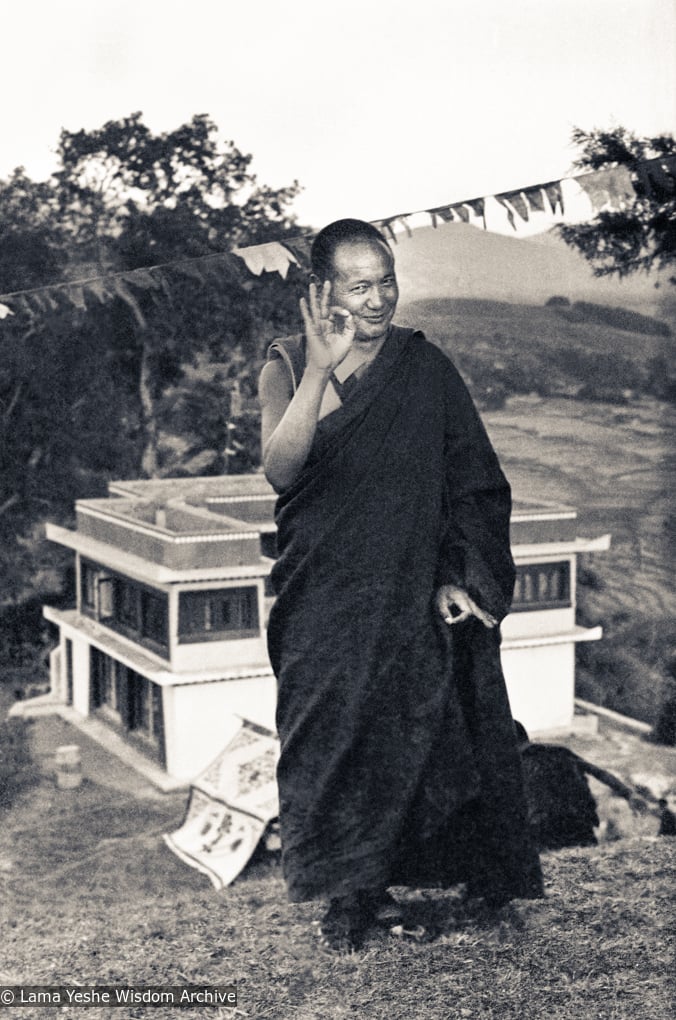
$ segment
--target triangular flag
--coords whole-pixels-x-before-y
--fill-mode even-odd
[[[528,204],[533,211],[544,212],[545,208],[543,194],[540,185],[532,188],[524,189],[523,194]]]
[[[562,216],[564,212],[564,202],[561,181],[553,181],[544,184],[541,186],[549,201],[552,213],[556,214],[557,206],[560,206]]]
[[[284,247],[290,251],[299,266],[305,269],[309,269],[311,262],[311,238],[306,236],[289,239],[285,239],[280,242]]]
[[[81,286],[72,286],[68,288],[68,296],[75,307],[83,311],[86,311],[87,307],[84,294],[84,288]]]
[[[290,264],[297,264],[294,256],[290,250],[276,241],[244,248],[234,249],[233,254],[239,256],[245,263],[249,271],[255,276],[259,276],[264,272],[278,272],[285,280]]]
[[[633,186],[629,169],[625,165],[613,168],[597,171],[577,177],[577,182],[589,197],[594,211],[597,212],[608,207],[614,210],[622,209],[635,199],[635,190]]]
[[[426,210],[427,213],[431,216],[433,229],[437,227],[439,218],[446,223],[454,221],[454,215],[451,206],[442,206]]]
[[[390,219],[382,220],[372,221],[374,226],[384,234],[389,236],[391,241],[396,244],[397,240],[395,232],[392,224],[396,218],[388,218]]]
[[[117,276],[112,279],[114,291],[127,305],[131,310],[139,326],[143,329],[146,325],[145,319],[137,300],[129,290],[123,277]]]
[[[485,204],[485,200],[482,198],[478,198],[470,200],[463,203],[471,209],[474,215],[482,220],[483,229],[486,229]]]
[[[85,286],[87,291],[91,292],[103,305],[112,295],[109,287],[105,278],[96,278],[86,282]]]
[[[513,208],[524,221],[529,221],[529,212],[528,205],[520,191],[513,191],[494,196],[496,199],[509,212],[509,205]],[[513,216],[509,216],[510,222],[515,228],[515,222]]]
[[[464,202],[453,205],[450,207],[455,214],[459,216],[462,221],[469,224],[469,212]]]
[[[145,289],[158,289],[160,285],[159,281],[149,269],[135,269],[124,274],[124,278],[127,282]]]

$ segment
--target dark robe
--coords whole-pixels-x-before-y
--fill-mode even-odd
[[[271,576],[277,596],[268,626],[269,655],[278,681],[277,724],[281,747],[278,775],[284,871],[291,900],[341,896],[355,890],[387,886],[468,883],[471,892],[500,900],[543,895],[538,857],[529,837],[519,757],[499,656],[499,631],[472,619],[449,628],[433,604],[438,585],[457,582],[485,610],[500,620],[509,609],[515,575],[509,542],[510,490],[466,387],[449,359],[419,333],[393,326],[375,361],[339,408],[319,421],[311,453],[299,477],[277,499],[278,557]],[[275,343],[269,356],[283,357],[298,382],[302,371],[302,344],[293,338]]]

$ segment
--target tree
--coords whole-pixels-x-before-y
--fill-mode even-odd
[[[17,168],[7,181],[0,182],[0,294],[37,287],[62,280],[64,260],[64,237],[54,190],[50,183],[35,183],[27,177],[23,168]]]
[[[44,549],[36,547],[37,526],[46,519],[68,520],[74,499],[104,494],[108,478],[156,474],[160,466],[159,428],[166,425],[164,393],[178,391],[194,408],[202,398],[206,406],[183,428],[189,452],[203,452],[207,471],[248,469],[256,460],[247,407],[241,409],[241,434],[232,431],[231,393],[253,394],[259,355],[266,338],[288,331],[298,316],[294,292],[274,273],[254,279],[217,255],[237,246],[282,237],[294,230],[289,208],[298,185],[275,190],[259,185],[250,167],[251,159],[230,143],[219,145],[214,125],[204,115],[168,134],[153,135],[138,114],[91,132],[63,132],[59,144],[60,170],[45,183],[32,182],[21,168],[0,184],[0,295],[85,278],[105,278],[107,285],[90,284],[86,301],[72,297],[77,291],[37,290],[25,304],[5,299],[15,313],[0,320],[0,599],[22,599],[46,562]],[[218,362],[224,384],[203,385],[211,372],[210,360]],[[154,274],[140,268],[167,263],[173,266]],[[125,284],[130,269],[139,286]],[[185,474],[184,464],[165,465]],[[206,255],[206,264],[189,261]],[[190,372],[201,364],[202,376]]]
[[[621,127],[607,131],[595,129],[588,132],[578,128],[573,131],[572,142],[581,148],[581,154],[574,164],[578,169],[590,171],[626,167],[630,174],[637,195],[634,201],[622,210],[600,212],[590,223],[560,226],[559,230],[564,240],[583,254],[593,264],[595,275],[617,274],[622,277],[638,271],[676,270],[676,139],[670,135],[642,138]],[[676,275],[670,277],[670,282],[676,285]]]
[[[298,184],[275,190],[260,185],[250,168],[251,156],[242,154],[231,141],[220,146],[215,126],[204,114],[172,132],[154,135],[136,114],[93,131],[62,132],[58,149],[61,168],[55,176],[60,212],[70,237],[71,271],[87,264],[100,274],[197,258],[289,234],[295,223],[287,209],[298,191]],[[252,359],[256,354],[255,334],[262,328],[260,317],[238,279],[214,262],[210,288],[194,286],[198,270],[186,262],[182,273],[173,274],[169,293],[156,283],[139,295],[119,281],[117,287],[123,307],[110,346],[134,372],[143,444],[141,472],[150,477],[158,472],[158,403],[165,388],[179,383],[185,365],[193,363],[199,352],[221,346],[219,361],[243,345]],[[286,323],[294,313],[290,293],[282,292],[274,316]]]

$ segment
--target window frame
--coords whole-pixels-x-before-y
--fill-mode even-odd
[[[260,634],[260,617],[258,593],[258,586],[249,584],[214,588],[184,589],[178,591],[178,617],[177,640],[180,645],[218,641],[257,638]],[[218,607],[213,604],[217,601],[222,602],[227,598],[234,600],[239,594],[239,602],[236,607],[236,616],[232,626],[213,626],[212,622],[217,619],[222,606]],[[204,625],[200,627],[200,619],[204,621]]]
[[[565,608],[572,608],[572,575],[571,562],[568,558],[559,560],[520,564],[516,564],[516,576],[514,594],[510,612],[516,613]],[[551,596],[552,578],[559,572],[561,578],[557,587],[557,594]],[[529,599],[524,598],[524,590],[527,584],[529,580],[533,594]],[[543,578],[545,578],[547,590],[543,597]]]
[[[169,593],[162,589],[158,589],[83,557],[80,564],[81,611],[101,624],[168,659],[170,652],[170,614]],[[144,599],[146,610],[150,599],[163,603],[161,616],[155,611],[155,622],[161,618],[161,627],[147,626],[147,613],[144,609]],[[125,614],[121,615],[119,610],[124,600]],[[95,590],[93,604],[90,597],[93,584]],[[101,589],[103,585],[109,585],[104,597]],[[105,613],[104,608],[109,601],[111,611]],[[85,586],[87,590],[87,600],[85,600]]]

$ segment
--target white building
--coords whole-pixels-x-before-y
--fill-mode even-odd
[[[577,511],[567,506],[536,504],[515,500],[511,521],[511,544],[517,572],[512,608],[502,625],[502,661],[513,717],[520,720],[530,734],[571,729],[574,717],[575,677],[575,646],[577,642],[599,640],[602,635],[602,627],[584,628],[575,624],[576,605],[577,559],[579,554],[606,551],[610,545],[609,534],[593,539],[577,537]]]
[[[45,616],[59,628],[59,644],[52,653],[50,706],[71,718],[96,719],[177,782],[191,780],[219,753],[228,739],[227,720],[234,713],[274,730],[275,684],[266,651],[265,624],[271,597],[267,580],[274,556],[274,493],[262,475],[110,483],[110,498],[77,502],[75,531],[48,525],[47,537],[76,552],[77,606],[66,611],[45,607]],[[593,540],[576,537],[576,512],[568,507],[516,502],[512,520],[512,544],[518,572],[513,608],[503,625],[503,663],[513,714],[533,733],[571,728],[574,714],[574,644],[601,638],[601,628],[585,629],[574,625],[577,554],[608,549],[609,535]],[[30,711],[30,701],[16,705],[16,713]]]

